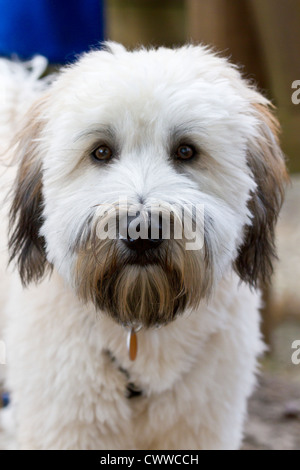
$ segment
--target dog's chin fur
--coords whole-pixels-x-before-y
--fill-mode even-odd
[[[138,253],[127,248],[120,237],[119,232],[117,239],[106,238],[102,240],[98,235],[98,231],[110,226],[110,216],[105,211],[103,215],[96,210],[94,219],[86,221],[83,229],[79,230],[79,237],[75,241],[73,248],[75,262],[73,279],[75,279],[74,285],[77,295],[84,301],[92,301],[96,308],[110,316],[117,323],[128,326],[135,325],[146,327],[162,326],[171,322],[188,308],[196,310],[202,298],[208,298],[211,291],[214,280],[212,253],[210,251],[209,236],[205,235],[202,250],[186,250],[188,241],[185,236],[184,228],[179,214],[184,209],[174,208],[171,214],[167,205],[160,204],[161,217],[170,221],[169,228],[170,239],[166,239],[157,247]],[[127,215],[127,209],[116,203],[112,205],[118,215],[118,221]],[[174,229],[175,219],[179,225],[180,239],[174,239]],[[197,230],[198,236],[202,231],[200,222]],[[192,212],[188,219],[193,220]]]
[[[201,299],[210,292],[212,275],[206,262],[202,260],[192,252],[185,252],[182,241],[166,240],[159,253],[147,254],[141,259],[135,260],[130,254],[124,253],[124,248],[120,245],[120,241],[99,242],[91,248],[82,249],[77,257],[76,268],[76,290],[79,297],[86,301],[90,300],[102,311],[111,316],[115,321],[124,325],[141,325],[147,327],[163,325],[172,321],[187,308],[197,308]]]

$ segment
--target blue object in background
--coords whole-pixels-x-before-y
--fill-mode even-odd
[[[5,392],[1,394],[0,399],[0,408],[3,407],[3,408],[8,406],[10,402],[10,398],[9,393],[8,393]]]
[[[90,46],[94,46],[104,39],[104,0],[0,0],[0,55],[10,56],[15,53],[22,58],[29,58],[36,54],[41,54],[47,57],[50,62],[55,63],[71,62],[77,54],[88,50]]]

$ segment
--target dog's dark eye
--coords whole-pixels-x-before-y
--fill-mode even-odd
[[[92,154],[92,155],[96,160],[105,161],[110,160],[113,154],[113,153],[111,149],[108,146],[104,145],[100,145]]]
[[[176,151],[176,157],[181,160],[188,160],[192,159],[195,155],[195,149],[191,146],[183,144],[179,146]]]

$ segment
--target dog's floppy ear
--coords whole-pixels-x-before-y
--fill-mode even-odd
[[[272,113],[268,104],[253,104],[258,124],[257,135],[248,141],[248,163],[257,186],[251,197],[248,205],[252,215],[252,225],[245,227],[244,240],[235,263],[235,268],[242,280],[255,287],[259,284],[267,284],[273,271],[273,261],[276,256],[274,237],[275,225],[283,200],[285,184],[288,180],[285,164],[285,160],[280,148],[278,138],[279,124]]]
[[[42,223],[43,198],[42,189],[42,175],[41,162],[39,153],[39,141],[43,125],[41,115],[44,104],[44,99],[39,99],[32,107],[27,114],[25,120],[25,124],[17,136],[17,141],[15,159],[19,166],[13,190],[13,196],[9,216],[9,244],[10,262],[15,259],[18,267],[22,283],[26,285],[32,281],[37,281],[42,277],[48,264],[46,260],[45,245],[45,240],[39,233]]]

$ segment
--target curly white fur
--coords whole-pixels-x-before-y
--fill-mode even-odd
[[[120,45],[109,43],[104,50],[87,53],[74,65],[63,69],[52,83],[41,83],[21,65],[10,67],[0,60],[0,85],[9,83],[13,90],[4,96],[0,116],[5,118],[0,129],[0,146],[4,149],[12,137],[11,157],[3,157],[3,166],[13,157],[19,170],[11,214],[13,230],[23,221],[38,222],[28,213],[38,190],[43,199],[32,206],[38,212],[39,226],[30,245],[22,245],[26,240],[21,230],[12,244],[24,283],[42,276],[44,267],[51,264],[54,268],[40,282],[23,289],[17,271],[3,272],[7,261],[6,226],[1,228],[1,306],[6,315],[6,341],[8,352],[8,383],[15,409],[18,441],[21,448],[32,449],[237,449],[240,445],[248,398],[254,387],[258,356],[263,350],[259,329],[260,292],[247,284],[257,285],[257,272],[267,263],[262,254],[248,255],[238,265],[237,260],[242,254],[248,227],[275,223],[263,206],[263,186],[258,174],[268,168],[268,174],[283,172],[282,159],[273,131],[267,100],[242,79],[237,69],[203,46],[188,46],[173,50],[163,48],[128,52]],[[212,277],[212,292],[195,308],[188,308],[172,322],[158,329],[143,329],[138,333],[139,351],[135,362],[130,362],[126,349],[126,330],[77,293],[74,272],[77,261],[76,241],[85,221],[97,204],[114,203],[120,196],[136,204],[141,197],[149,204],[160,201],[176,204],[203,204],[211,221],[207,235],[210,252],[209,266]],[[200,155],[197,161],[176,166],[170,157],[170,142],[175,134],[197,146]],[[108,138],[114,139],[117,157],[112,162],[101,166],[92,162],[89,154],[94,144]],[[128,400],[125,391],[130,380],[144,392],[142,396]],[[275,178],[267,185],[277,212],[279,205]],[[15,171],[14,167],[3,171],[3,179],[11,186]],[[251,270],[249,265],[260,257],[261,263]],[[15,125],[25,128],[14,138]],[[261,226],[260,237],[271,230]],[[37,249],[28,262],[27,251]],[[34,104],[25,117],[23,111]],[[26,186],[23,198],[18,193]]]

